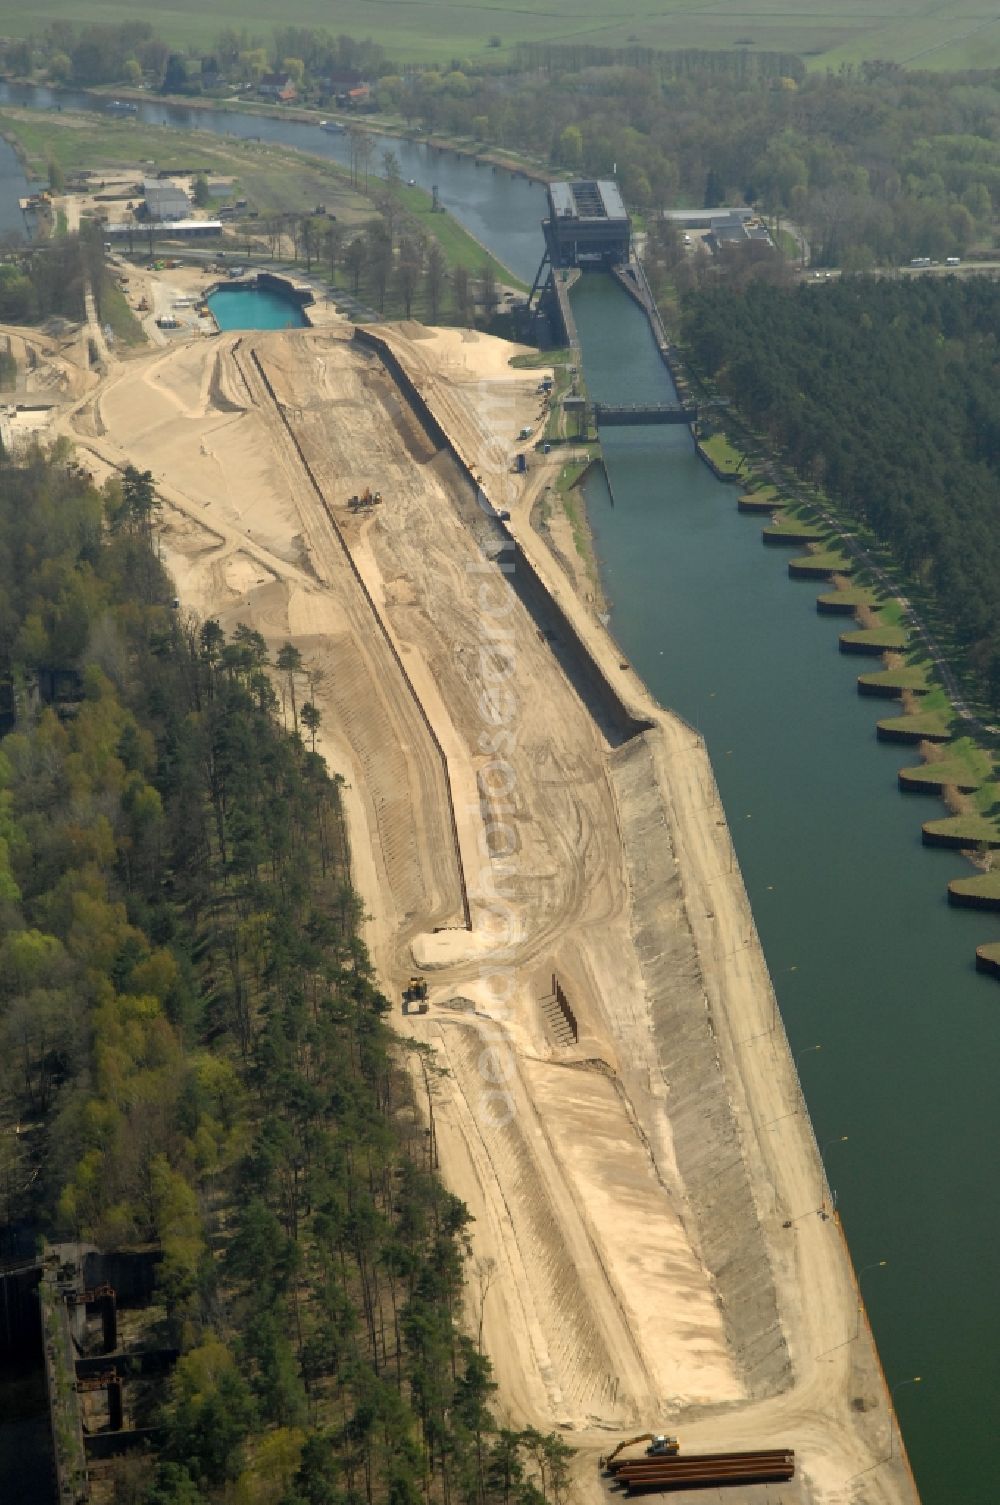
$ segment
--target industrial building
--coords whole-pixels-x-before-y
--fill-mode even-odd
[[[160,224],[157,238],[178,239],[211,239],[221,235],[223,227],[219,219],[185,219]],[[140,244],[144,242],[154,222],[142,223],[128,221],[107,224],[102,228],[106,238],[133,238]]]
[[[153,179],[148,178],[143,180],[143,192],[145,204],[145,215],[148,220],[155,222],[181,221],[188,218],[191,208],[191,203],[186,193],[169,180]]]
[[[552,182],[548,188],[549,214],[543,225],[550,262],[553,267],[611,267],[628,263],[630,252],[630,221],[617,184],[610,180],[579,180],[571,182]]]
[[[747,206],[721,206],[710,208],[668,209],[662,211],[663,217],[677,225],[680,230],[714,230],[720,225],[737,224],[755,219],[757,211]]]

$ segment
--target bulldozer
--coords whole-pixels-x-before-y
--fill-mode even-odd
[[[411,977],[407,986],[402,993],[403,1013],[414,1012],[422,1014],[427,1013],[428,1009],[427,997],[428,993],[428,986],[425,980],[419,977]]]
[[[660,1434],[652,1434],[647,1432],[623,1440],[605,1457],[600,1458],[599,1462],[601,1469],[607,1469],[624,1449],[641,1442],[650,1443],[645,1452],[647,1456],[676,1455],[679,1451],[679,1443],[677,1438]]]

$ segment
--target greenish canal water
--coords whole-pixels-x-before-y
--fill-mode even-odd
[[[719,484],[696,456],[685,428],[606,429],[601,438],[616,505],[597,471],[586,492],[616,637],[659,699],[699,726],[707,741],[763,944],[857,1269],[888,1259],[861,1279],[889,1386],[919,1373],[923,1384],[898,1390],[896,1406],[925,1505],[994,1505],[1000,1495],[992,1453],[998,1404],[996,1147],[1000,1139],[1000,989],[972,969],[975,945],[1000,933],[996,920],[947,907],[946,880],[966,869],[958,856],[921,847],[918,826],[938,811],[934,801],[895,793],[895,777],[907,753],[875,742],[874,723],[892,707],[856,696],[859,661],[837,653],[838,621],[815,614],[818,585],[787,580],[787,553],[761,545],[762,521],[736,512],[737,487]],[[674,392],[640,310],[608,277],[584,276],[571,293],[590,396],[615,402],[674,400]]]
[[[298,304],[271,290],[237,286],[224,287],[209,295],[207,302],[220,329],[224,331],[249,329],[264,330],[303,327],[308,323]]]

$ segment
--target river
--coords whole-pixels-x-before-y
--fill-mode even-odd
[[[876,743],[873,723],[890,708],[855,695],[859,661],[837,654],[838,621],[815,614],[816,586],[787,580],[787,552],[761,547],[761,521],[736,512],[736,488],[721,485],[696,458],[686,429],[666,427],[606,430],[604,452],[616,502],[596,475],[587,496],[615,634],[654,694],[695,723],[706,736],[763,945],[856,1265],[890,1387],[921,1374],[922,1384],[901,1386],[894,1399],[925,1505],[994,1505],[993,1444],[1000,1393],[996,1283],[992,1275],[1000,1223],[993,1168],[1000,1136],[1000,1101],[993,1068],[1000,1057],[1000,991],[971,966],[975,945],[1000,933],[996,919],[947,907],[946,880],[964,870],[960,857],[920,847],[919,823],[939,809],[932,800],[896,794],[895,775],[908,751]],[[444,204],[518,276],[533,278],[541,253],[542,192],[531,182],[407,142],[383,138],[399,156],[403,175],[428,188],[437,183]],[[587,276],[571,294],[591,396],[619,402],[672,400],[673,390],[639,309],[609,278]],[[147,102],[139,110],[150,122],[279,141],[343,161],[347,143],[313,125]],[[0,84],[0,100],[52,108],[53,95]]]
[[[27,225],[18,201],[30,193],[36,191],[37,185],[28,181],[12,146],[0,137],[0,241],[12,237],[20,239],[27,235]]]
[[[379,135],[371,166],[377,173],[383,151],[392,150],[398,158],[403,181],[411,180],[428,191],[437,185],[442,203],[484,244],[488,246],[521,280],[532,280],[543,252],[539,224],[544,212],[545,195],[542,185],[485,164],[478,168],[470,159],[446,150],[432,150],[402,138]],[[313,123],[220,110],[179,106],[152,99],[139,101],[137,118],[145,123],[291,146],[347,165],[350,148],[346,133],[332,134]],[[45,111],[61,108],[94,111],[96,100],[82,92],[53,90],[0,81],[0,109],[4,102]]]

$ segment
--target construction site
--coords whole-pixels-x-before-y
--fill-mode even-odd
[[[538,370],[511,369],[518,348],[479,333],[387,323],[361,330],[332,315],[321,328],[187,338],[88,370],[40,340],[35,363],[52,371],[49,434],[66,434],[98,481],[129,464],[152,471],[163,504],[161,544],[184,613],[259,629],[274,650],[289,641],[300,650],[322,718],[316,744],[344,779],[354,883],[365,907],[367,944],[399,1029],[431,1047],[436,1067],[426,1090],[442,1177],[474,1215],[467,1309],[493,1364],[500,1422],[557,1430],[574,1449],[572,1500],[655,1492],[748,1505],[912,1505],[917,1497],[779,1015],[704,745],[695,730],[652,699],[531,518],[569,455],[536,453],[551,399]]]

